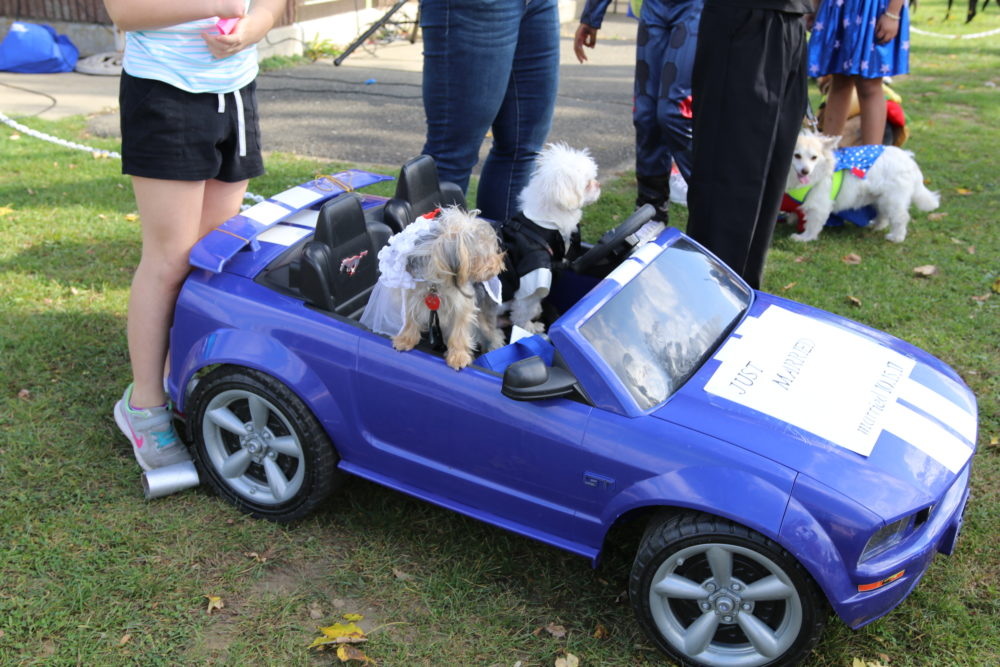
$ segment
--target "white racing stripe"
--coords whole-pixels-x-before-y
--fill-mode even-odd
[[[934,417],[940,422],[948,425],[967,441],[974,444],[976,440],[977,428],[976,416],[970,413],[950,400],[925,386],[909,379],[901,384],[898,397]]]
[[[298,227],[290,225],[278,224],[266,230],[257,236],[257,240],[284,246],[290,246],[305,236],[312,233],[312,230],[302,227]]]
[[[272,224],[291,214],[288,208],[279,205],[270,201],[265,201],[255,205],[248,209],[242,211],[242,215],[249,218],[266,225]]]
[[[957,437],[932,420],[897,402],[892,406],[885,418],[883,426],[884,430],[895,435],[921,451],[954,473],[959,472],[971,456],[973,450]]]

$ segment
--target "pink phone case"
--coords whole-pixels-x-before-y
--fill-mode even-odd
[[[239,20],[238,18],[227,18],[225,19],[221,19],[217,22],[216,26],[221,34],[230,34],[233,30]]]

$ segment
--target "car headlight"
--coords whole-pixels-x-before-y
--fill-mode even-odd
[[[913,520],[913,516],[907,516],[885,526],[872,535],[868,541],[859,559],[859,563],[864,562],[884,552],[898,543],[902,540]]]

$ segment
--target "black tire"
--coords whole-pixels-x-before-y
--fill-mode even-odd
[[[337,468],[338,457],[329,438],[313,414],[291,390],[273,377],[252,369],[223,365],[198,381],[191,397],[190,424],[196,462],[202,476],[220,496],[252,516],[279,522],[290,522],[308,515],[324,502],[339,485],[342,474]]]
[[[682,665],[718,667],[755,667],[797,664],[815,647],[826,623],[827,606],[814,581],[794,557],[769,538],[738,524],[705,513],[687,513],[657,516],[648,524],[633,565],[629,583],[630,602],[643,630],[658,647]]]

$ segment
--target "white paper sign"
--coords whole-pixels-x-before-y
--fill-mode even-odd
[[[757,320],[748,320],[733,333],[739,339],[731,339],[715,357],[722,363],[705,386],[705,390],[793,425],[865,456],[869,455],[884,428],[889,408],[895,403],[902,384],[915,366],[914,360],[854,333],[772,305]]]

